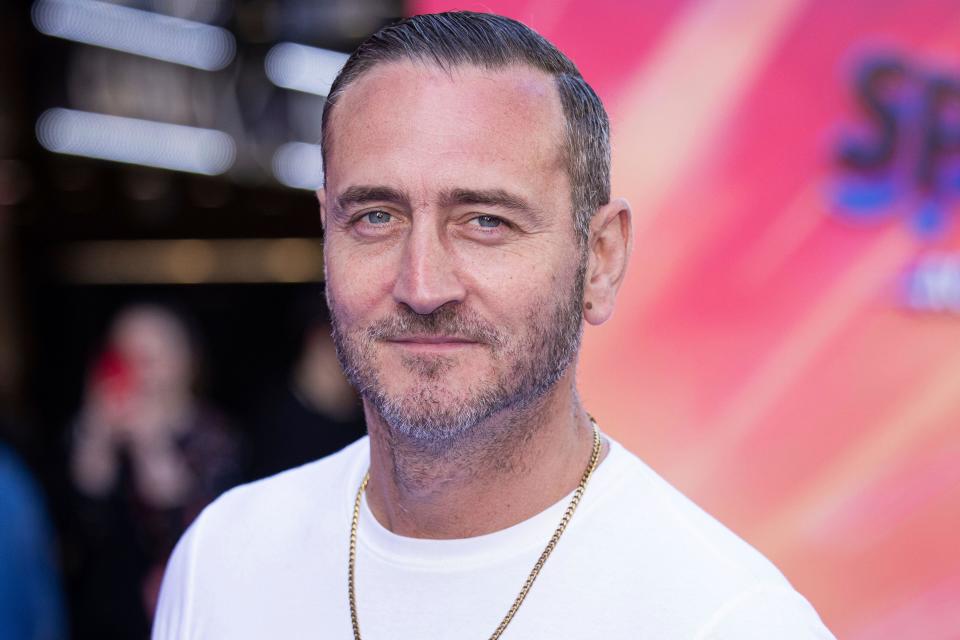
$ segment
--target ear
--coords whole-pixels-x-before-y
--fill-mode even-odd
[[[325,188],[321,187],[316,192],[317,200],[318,198],[320,219],[322,229],[325,230],[326,226],[326,217],[325,194]]]
[[[625,275],[633,244],[632,223],[632,213],[629,205],[625,199],[615,199],[600,208],[591,220],[588,244],[588,262],[584,290],[584,319],[595,326],[601,324],[610,318],[613,312],[616,295]]]

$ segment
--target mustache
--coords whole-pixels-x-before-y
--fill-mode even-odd
[[[396,314],[379,321],[367,328],[367,337],[373,340],[389,340],[413,336],[429,337],[434,336],[454,337],[498,347],[503,345],[505,341],[502,333],[492,325],[473,313],[464,309],[458,304],[445,304],[429,314],[419,314],[403,304],[398,308]]]

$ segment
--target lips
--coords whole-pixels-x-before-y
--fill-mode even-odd
[[[433,345],[440,344],[476,344],[475,340],[470,339],[457,336],[401,336],[389,338],[386,341],[393,342],[415,344]]]

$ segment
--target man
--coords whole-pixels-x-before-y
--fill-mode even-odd
[[[324,114],[325,187],[319,194],[325,237],[326,290],[341,364],[362,398],[370,436],[335,455],[232,492],[207,509],[181,541],[167,572],[154,638],[645,638],[831,638],[814,611],[767,560],[683,497],[595,426],[577,398],[574,381],[582,320],[598,325],[610,317],[631,249],[630,207],[609,197],[609,130],[604,108],[570,61],[545,40],[516,21],[484,14],[452,13],[416,17],[379,31],[354,52],[331,89]]]

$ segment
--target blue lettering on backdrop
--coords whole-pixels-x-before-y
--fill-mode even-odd
[[[910,212],[913,227],[924,238],[938,237],[947,228],[951,206],[960,196],[960,76],[922,70],[897,56],[884,55],[866,58],[855,75],[854,91],[865,120],[856,131],[847,131],[840,139],[837,156],[842,167],[841,176],[833,194],[836,213],[851,221],[870,221],[884,219],[903,208]]]
[[[923,257],[904,273],[901,285],[901,299],[906,307],[919,311],[960,313],[960,255],[945,253],[935,253]]]

